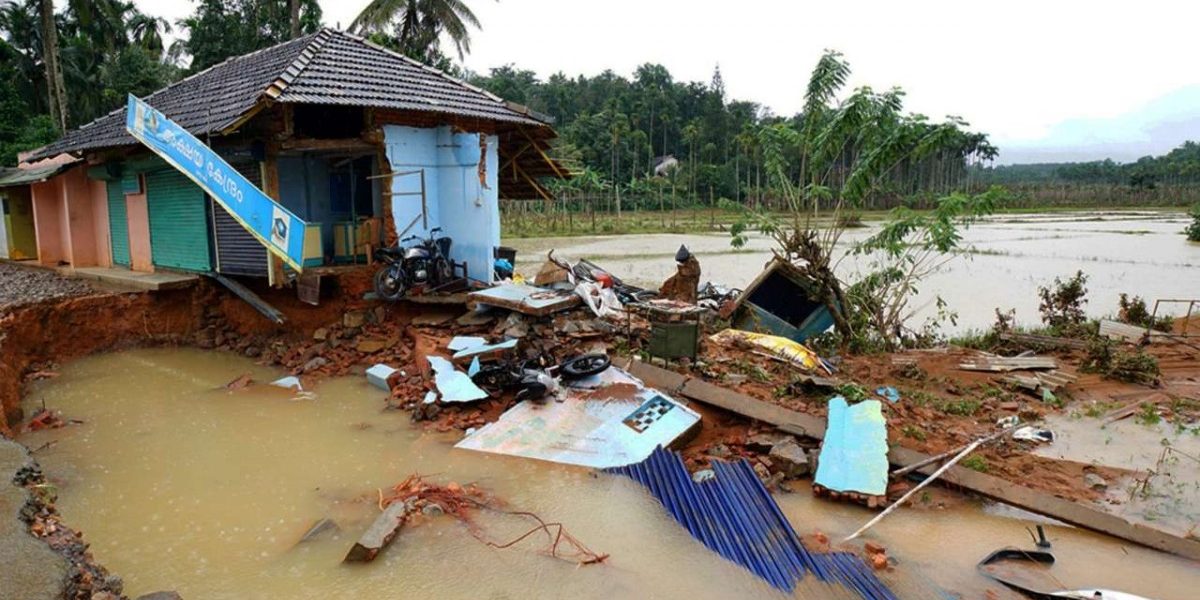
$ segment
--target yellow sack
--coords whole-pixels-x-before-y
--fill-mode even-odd
[[[761,348],[773,356],[780,358],[808,371],[819,370],[830,373],[817,354],[802,344],[793,340],[779,336],[751,332],[733,329],[726,329],[711,336],[710,340],[718,343]]]

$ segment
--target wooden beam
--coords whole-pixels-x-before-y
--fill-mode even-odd
[[[555,161],[550,158],[524,128],[520,126],[519,130],[521,133],[537,151],[541,157],[551,168],[560,179],[567,179],[568,177],[559,167]]]
[[[508,159],[499,169],[501,172],[509,166],[514,164],[518,157],[529,148],[531,144],[527,143],[522,146],[511,156]]]
[[[1144,525],[1130,522],[1120,517],[1091,506],[1070,501],[996,477],[954,465],[941,475],[941,481],[978,495],[1061,521],[1193,560],[1200,560],[1200,540],[1186,538]],[[625,359],[613,362],[648,385],[679,394],[699,402],[728,410],[748,418],[771,424],[786,432],[822,440],[826,424],[825,419],[797,412],[639,361]],[[901,468],[931,459],[929,455],[894,445],[889,451],[889,462]],[[932,462],[914,470],[929,476],[938,470],[938,465]]]
[[[339,138],[333,139],[311,138],[296,138],[292,137],[281,142],[280,149],[286,151],[352,151],[375,152],[378,145],[359,138]]]
[[[554,198],[538,183],[524,172],[524,170],[520,168],[518,164],[514,163],[514,170],[520,174],[543,198],[545,200],[549,202],[554,202]]]

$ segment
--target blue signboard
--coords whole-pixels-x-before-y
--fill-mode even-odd
[[[305,222],[269,197],[223,160],[214,151],[184,129],[144,102],[130,94],[128,99],[126,128],[130,134],[191,179],[204,190],[269,250],[298,272],[302,270],[304,249]]]

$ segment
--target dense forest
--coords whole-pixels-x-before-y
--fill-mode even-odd
[[[903,90],[840,89],[850,65],[835,52],[819,61],[812,82],[834,77],[838,96],[807,97],[801,114],[777,115],[757,102],[728,98],[718,66],[708,82],[677,81],[664,65],[644,64],[627,76],[610,71],[591,76],[557,73],[545,79],[511,64],[483,74],[463,71],[456,65],[470,50],[470,34],[482,25],[462,0],[372,0],[350,26],[350,30],[552,117],[561,137],[555,151],[577,176],[554,187],[561,198],[603,200],[608,209],[664,207],[663,195],[671,197],[671,206],[715,206],[722,200],[771,207],[782,195],[765,171],[779,166],[813,194],[851,197],[863,208],[885,208],[905,202],[921,205],[930,198],[957,190],[977,190],[993,183],[1062,189],[1066,186],[1125,188],[1143,191],[1195,184],[1200,176],[1200,149],[1192,142],[1164,156],[1122,165],[1108,161],[1083,164],[991,166],[998,152],[985,135],[954,116],[936,120],[903,111]],[[68,0],[56,11],[53,0],[7,0],[0,3],[0,76],[10,83],[0,90],[0,165],[15,165],[17,151],[33,148],[122,105],[127,93],[142,96],[227,58],[269,46],[320,28],[322,17],[318,0],[197,0],[194,14],[173,23],[140,11],[132,2],[120,0]],[[822,115],[820,119],[804,119],[805,112]]]

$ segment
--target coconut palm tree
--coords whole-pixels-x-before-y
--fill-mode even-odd
[[[385,33],[390,26],[395,26],[401,46],[407,50],[420,51],[436,43],[441,34],[445,33],[455,47],[460,59],[470,52],[470,29],[481,29],[480,21],[463,0],[372,0],[359,14],[350,25],[350,30],[364,35],[372,33]]]
[[[60,62],[57,25],[52,0],[40,0],[39,4],[43,62],[47,84],[47,91],[49,111],[55,123],[62,131],[66,131],[68,122],[68,110],[65,87]]]

